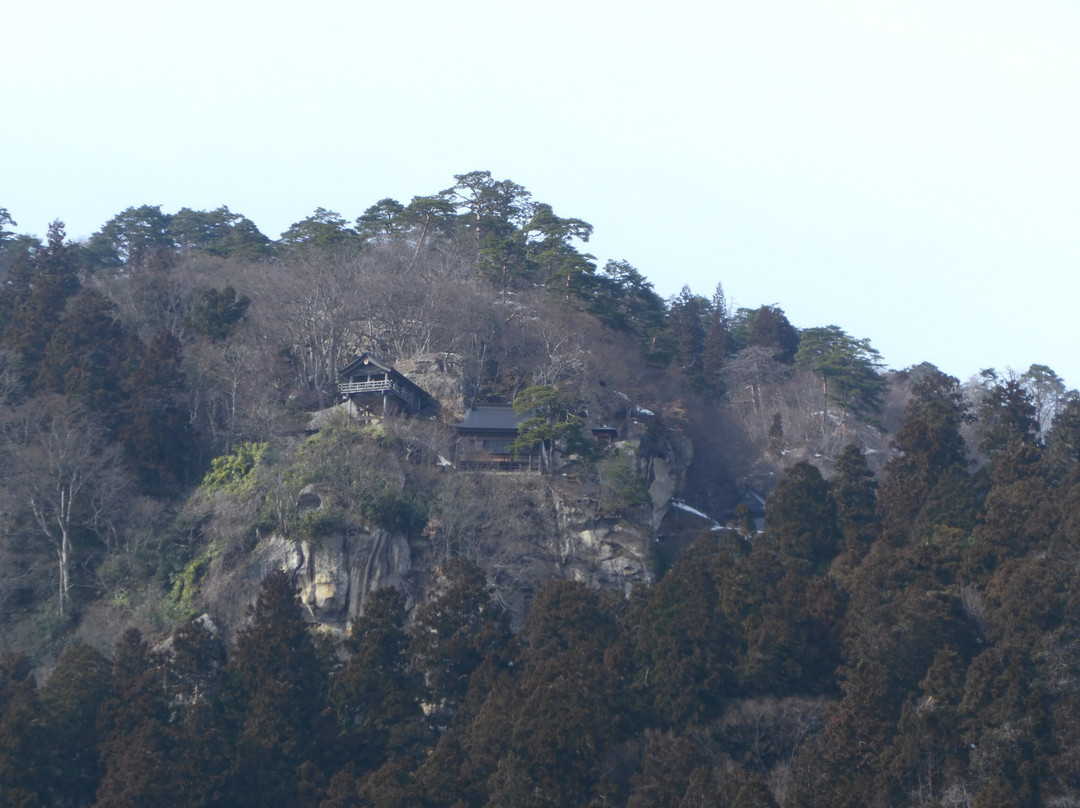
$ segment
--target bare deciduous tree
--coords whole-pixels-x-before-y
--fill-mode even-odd
[[[58,577],[59,612],[64,615],[69,605],[77,540],[86,535],[93,535],[107,542],[108,526],[119,505],[127,495],[130,485],[122,468],[120,448],[106,441],[102,431],[79,406],[62,396],[36,398],[13,411],[5,424],[4,437],[10,461],[4,488],[8,499],[5,516],[10,523],[24,525],[28,536],[48,544],[55,554]]]

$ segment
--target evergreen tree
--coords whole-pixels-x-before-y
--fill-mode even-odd
[[[47,245],[31,254],[26,262],[3,289],[3,308],[7,316],[3,331],[3,344],[20,353],[25,385],[34,390],[43,386],[42,367],[48,345],[69,299],[81,288],[77,275],[77,260],[74,248],[66,241],[63,222],[55,221],[49,227]]]
[[[809,369],[821,379],[823,391],[823,435],[829,431],[828,408],[830,403],[835,403],[844,413],[850,412],[859,417],[867,418],[879,413],[881,398],[886,386],[885,378],[878,371],[881,365],[880,355],[870,344],[868,339],[856,340],[834,325],[823,328],[806,329],[799,336],[798,350],[794,358],[795,364]]]
[[[1054,419],[1052,427],[1046,441],[1046,454],[1049,479],[1055,484],[1076,479],[1080,470],[1080,394],[1073,393],[1063,404]]]
[[[459,556],[445,569],[446,585],[430,601],[418,610],[411,633],[415,667],[425,676],[429,701],[451,707],[463,699],[468,689],[470,677],[485,660],[504,652],[510,638],[508,617],[502,608],[492,600],[483,570]]]
[[[129,365],[142,353],[142,346],[136,337],[127,335],[118,321],[115,309],[99,291],[83,288],[69,300],[64,316],[53,332],[42,359],[38,383],[44,390],[67,395],[82,402],[89,410],[100,415],[110,429],[116,429],[125,397],[121,384],[130,369]]]
[[[160,206],[143,205],[138,207],[130,207],[115,216],[90,238],[88,251],[97,267],[114,268],[127,264],[134,265],[160,259],[164,254],[171,253],[177,245],[171,234],[171,216],[162,212]]]
[[[718,283],[711,302],[705,333],[702,360],[703,379],[706,389],[718,396],[725,392],[722,377],[722,372],[733,347],[733,339],[731,333],[730,313],[722,285]]]
[[[816,467],[802,460],[793,466],[777,484],[766,503],[766,535],[777,544],[783,564],[802,574],[823,571],[836,553],[839,535],[835,502],[829,494],[829,487]]]
[[[1055,530],[1059,516],[1044,473],[1043,452],[1032,442],[1021,439],[1015,439],[998,453],[991,472],[992,484],[982,504],[982,513],[978,525],[972,517],[969,527],[971,540],[965,549],[965,561],[973,576],[980,577],[982,572],[993,569],[1005,558],[1022,556],[1047,547]]]
[[[42,769],[44,788],[39,794],[42,804],[74,808],[92,804],[102,773],[98,751],[100,738],[97,727],[98,713],[110,693],[111,667],[108,659],[89,645],[75,644],[65,652],[41,689],[40,698],[44,721],[42,737],[45,741]]]
[[[485,724],[488,755],[499,759],[491,780],[490,805],[587,805],[596,793],[604,793],[611,785],[601,781],[601,769],[608,750],[626,739],[631,726],[624,705],[622,671],[608,663],[607,650],[618,636],[613,604],[578,582],[554,581],[546,583],[538,592],[522,630],[524,645],[518,662],[522,667],[514,693],[519,709],[513,713],[501,712],[503,727]]]
[[[326,702],[327,675],[301,611],[301,605],[288,573],[278,570],[268,575],[251,610],[251,622],[239,633],[230,666],[236,681],[237,722],[239,727],[232,778],[232,804],[241,805],[300,806],[301,769],[305,764],[315,763],[328,742]]]
[[[959,427],[971,419],[960,393],[958,380],[932,368],[913,385],[912,397],[905,411],[904,419],[891,444],[894,452],[885,469],[885,476],[879,491],[878,508],[885,538],[892,543],[905,543],[923,506],[946,470],[955,467],[965,473],[968,465],[966,446]]]
[[[684,286],[679,295],[671,299],[669,304],[668,327],[672,335],[676,352],[675,361],[691,381],[699,385],[705,383],[705,349],[711,310],[710,301],[699,295],[694,295],[688,287]]]
[[[311,216],[292,224],[281,236],[279,244],[287,253],[316,250],[324,253],[340,251],[351,246],[358,246],[362,243],[358,234],[339,213],[318,207]]]
[[[149,344],[138,365],[124,383],[127,399],[124,409],[125,424],[118,434],[145,490],[155,494],[162,494],[174,489],[177,484],[186,481],[192,452],[192,442],[187,414],[181,407],[181,396],[184,390],[184,378],[181,368],[182,351],[179,341],[169,332],[160,332]]]
[[[982,433],[982,439],[978,448],[994,459],[1011,443],[1017,441],[1032,443],[1038,442],[1039,425],[1036,408],[1029,393],[1018,380],[1009,379],[994,386],[980,404],[978,415]]]
[[[225,258],[234,257],[250,260],[270,257],[270,242],[250,219],[229,210],[226,205],[212,211],[196,211],[186,207],[169,217],[166,235],[178,248],[182,256],[197,251]]]
[[[95,808],[119,808],[123,806],[147,804],[161,805],[170,802],[168,788],[172,758],[167,726],[170,718],[157,660],[152,659],[149,649],[137,629],[129,629],[122,637],[115,651],[110,696],[102,706],[97,725],[102,737],[100,746],[104,775],[97,793]]]
[[[652,725],[665,728],[707,721],[718,716],[727,702],[737,691],[736,661],[739,639],[727,609],[717,608],[722,594],[723,568],[732,561],[730,551],[719,547],[715,534],[705,533],[680,555],[675,565],[650,591],[634,632],[634,689],[641,700]]]
[[[220,639],[206,617],[189,620],[176,631],[164,665],[166,676],[166,693],[172,710],[168,733],[173,755],[168,765],[170,804],[179,808],[213,808],[226,805],[226,778],[231,761],[232,747],[224,706],[223,677],[225,651]]]
[[[251,301],[247,296],[238,297],[235,289],[230,285],[221,290],[209,289],[202,292],[201,299],[193,308],[187,319],[189,326],[197,333],[208,337],[215,342],[220,342],[229,337],[239,322],[243,319]]]
[[[799,333],[789,321],[782,309],[774,305],[761,307],[752,313],[751,323],[746,343],[750,347],[760,346],[770,350],[774,359],[785,364],[793,363],[799,344]]]
[[[846,564],[850,566],[858,562],[876,536],[877,530],[876,504],[877,482],[867,463],[865,455],[855,444],[848,444],[836,459],[836,474],[829,482],[829,493],[836,504],[837,514],[837,523],[841,533],[841,548],[846,557]]]
[[[0,804],[17,808],[37,808],[40,804],[39,791],[44,795],[48,786],[45,774],[48,770],[43,759],[43,752],[47,744],[42,734],[42,716],[31,661],[26,654],[0,653]]]
[[[364,614],[354,619],[345,646],[350,655],[347,664],[334,675],[330,692],[331,702],[337,714],[340,738],[347,760],[354,764],[354,771],[359,774],[378,767],[390,757],[408,752],[423,735],[421,707],[422,681],[410,665],[404,596],[396,589],[387,587],[371,593],[364,601]]]

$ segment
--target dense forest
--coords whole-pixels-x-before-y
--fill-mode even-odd
[[[731,311],[722,288],[663,299],[635,266],[586,254],[590,224],[558,215],[517,184],[473,171],[433,195],[377,201],[353,221],[321,208],[273,240],[234,212],[127,208],[79,244],[56,221],[44,241],[19,233],[13,215],[0,207],[0,676],[0,804],[7,806],[630,806],[1080,806],[1080,597],[1071,574],[1080,561],[1080,396],[1045,365],[957,380],[928,363],[887,373],[871,343],[833,325],[796,329],[777,303]],[[339,539],[392,546],[409,561],[353,597],[340,627],[280,562],[253,562],[272,544],[327,554]],[[478,402],[512,402],[523,419],[518,448],[544,444],[558,460],[538,474],[473,473],[454,467],[454,425]],[[338,370],[364,351],[411,372],[432,398],[419,417],[351,420],[338,404]],[[645,537],[639,567],[571,542],[565,525],[575,520],[600,535]],[[768,494],[762,522],[750,494]]]

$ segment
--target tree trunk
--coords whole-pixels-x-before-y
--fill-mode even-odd
[[[823,434],[823,450],[824,450],[828,441],[827,423],[828,411],[828,383],[827,376],[823,375],[822,379],[823,383],[823,414],[822,418]]]
[[[69,537],[66,531],[63,531],[57,545],[57,550],[59,573],[59,612],[62,618],[65,614],[70,590],[70,566],[71,546]]]

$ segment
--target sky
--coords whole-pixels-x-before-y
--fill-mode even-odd
[[[868,338],[891,369],[928,361],[963,380],[985,368],[1025,370],[1033,363],[1049,365],[1072,387],[1080,387],[1077,304],[1080,291],[1080,2],[757,0],[504,3],[480,0],[389,2],[194,0],[181,5],[113,0],[6,3],[0,28],[0,200],[23,232],[43,236],[50,220],[62,219],[71,238],[86,237],[128,206],[160,205],[165,212],[226,206],[252,219],[271,238],[323,206],[352,220],[379,199],[427,195],[454,184],[453,175],[481,169],[524,186],[561,216],[585,219],[596,228],[587,248],[599,261],[628,260],[666,297],[686,286],[709,297],[720,283],[735,308],[778,304],[797,328],[836,324],[856,338]]]

